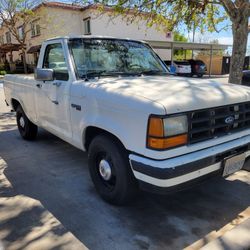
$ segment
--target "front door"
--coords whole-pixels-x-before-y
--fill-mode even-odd
[[[43,64],[43,68],[54,69],[54,80],[52,81],[38,82],[37,100],[38,116],[39,123],[46,129],[54,133],[63,138],[68,139],[72,138],[72,133],[70,119],[70,86],[68,66],[65,57],[63,46],[62,42],[55,43],[55,42],[47,45],[45,52]]]

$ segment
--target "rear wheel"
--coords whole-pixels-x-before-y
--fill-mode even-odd
[[[197,74],[197,77],[202,78],[203,76],[203,74]]]
[[[137,189],[137,183],[130,168],[128,158],[126,151],[121,144],[114,139],[110,136],[104,135],[99,135],[93,139],[90,145],[88,153],[89,169],[91,177],[97,191],[102,198],[106,201],[113,204],[117,205],[121,205],[129,202],[136,193]]]
[[[19,105],[16,110],[16,119],[19,132],[23,139],[28,140],[33,140],[35,139],[37,135],[38,127],[29,120],[26,115],[21,106]]]

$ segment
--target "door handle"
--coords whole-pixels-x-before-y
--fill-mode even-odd
[[[62,83],[60,82],[53,82],[53,85],[59,87],[60,87]]]
[[[81,111],[81,106],[76,104],[73,104],[72,102],[71,107],[76,109],[77,111]]]
[[[38,88],[41,88],[42,86],[42,84],[36,84],[37,89]]]
[[[60,103],[58,101],[52,101],[52,104],[53,102],[56,106],[57,105]]]

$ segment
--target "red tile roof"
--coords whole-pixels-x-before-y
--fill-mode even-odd
[[[113,12],[114,10],[115,9],[111,6],[104,6],[100,4],[92,4],[85,6],[80,6],[82,5],[64,3],[54,1],[56,2],[44,2],[36,7],[35,9],[36,9],[42,6],[54,8],[58,8],[71,10],[82,11],[89,9],[96,9],[101,8],[99,9],[105,11],[109,12]],[[136,11],[132,9],[129,9],[125,12],[128,14],[135,14],[136,12]],[[142,12],[138,14],[141,15],[149,15],[149,13],[143,12]]]
[[[34,9],[36,9],[42,6],[56,8],[58,8],[72,10],[76,10],[80,11],[85,9],[87,7],[85,7],[78,5],[74,4],[70,4],[59,2],[43,2],[43,3],[39,5]]]

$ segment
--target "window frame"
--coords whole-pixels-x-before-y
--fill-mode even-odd
[[[88,18],[83,19],[84,25],[84,35],[91,35],[91,17],[86,17]]]
[[[34,26],[36,26],[36,35],[39,36],[41,35],[41,27],[39,23],[38,23]]]
[[[18,35],[21,40],[25,39],[24,38],[24,26],[22,25],[17,28],[18,32]],[[20,35],[20,29],[21,31],[21,38]]]
[[[3,45],[4,43],[4,35],[0,35],[0,45]]]
[[[50,47],[57,45],[60,45],[61,47],[64,59],[67,68],[67,72],[55,72],[57,71],[53,69],[54,73],[54,80],[67,81],[69,81],[70,76],[69,71],[69,69],[65,55],[64,49],[63,48],[63,44],[60,42],[53,42],[55,43],[50,43],[46,45],[44,52],[43,60],[42,64],[42,68],[45,69],[50,69],[46,67],[45,66],[45,61],[46,61],[49,54],[48,49],[49,51]]]
[[[35,20],[30,23],[31,27],[31,38],[36,37],[41,35],[41,28],[39,23],[37,22],[40,20]]]
[[[10,31],[7,31],[5,34],[6,42],[7,44],[11,44],[12,40],[11,42],[12,38],[11,40],[11,35]]]

